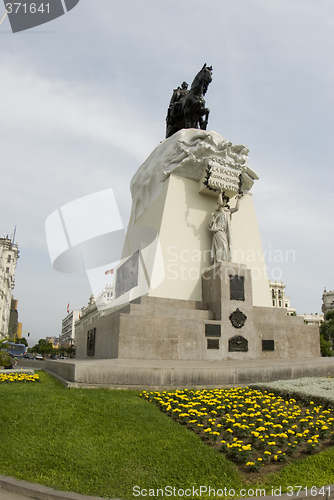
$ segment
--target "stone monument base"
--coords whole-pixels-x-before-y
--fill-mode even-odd
[[[202,361],[249,360],[270,360],[320,357],[318,327],[313,325],[305,325],[302,318],[289,316],[284,309],[270,307],[253,306],[251,271],[241,264],[226,262],[207,268],[202,275],[202,301],[195,301],[143,296],[120,308],[108,309],[102,312],[92,311],[89,316],[84,315],[76,326],[76,346],[77,358],[89,360],[114,358],[144,360]]]
[[[65,385],[75,387],[89,386],[136,389],[209,388],[315,376],[334,376],[334,360],[320,357],[318,326],[304,324],[303,318],[288,316],[284,309],[253,306],[251,271],[243,265],[229,262],[217,264],[204,271],[202,277],[203,301],[193,301],[144,296],[120,307],[99,312],[96,308],[82,317],[76,328],[77,359],[66,361],[46,361],[46,370],[60,379]]]
[[[334,363],[333,358],[323,358],[319,357],[305,359],[295,358],[293,362],[289,359],[271,360],[243,360],[209,361],[129,360],[119,359],[47,361],[45,369],[68,387],[103,387],[116,389],[155,390],[195,389],[238,386],[277,380],[286,380],[304,377],[323,377],[334,376]]]

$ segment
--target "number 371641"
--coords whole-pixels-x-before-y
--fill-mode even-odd
[[[41,13],[49,13],[50,11],[50,4],[48,3],[46,4],[42,3],[38,5],[38,4],[34,3],[28,4],[26,3],[12,2],[6,4],[6,9],[8,14],[21,12],[22,13],[29,13],[33,14],[38,12]]]

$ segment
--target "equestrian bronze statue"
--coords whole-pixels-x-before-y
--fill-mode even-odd
[[[174,90],[167,113],[166,124],[166,138],[170,137],[176,132],[184,128],[194,128],[206,130],[210,111],[205,105],[204,95],[206,94],[209,85],[212,80],[212,67],[207,67],[206,63],[194,79],[190,90],[188,90],[188,84],[184,81],[181,86]]]

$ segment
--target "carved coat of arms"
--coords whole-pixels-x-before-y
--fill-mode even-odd
[[[232,324],[235,328],[242,328],[244,325],[247,318],[247,317],[238,307],[235,311],[230,314],[229,318]]]

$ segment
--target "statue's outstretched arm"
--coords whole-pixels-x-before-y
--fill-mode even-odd
[[[239,194],[236,196],[237,202],[235,207],[230,209],[230,212],[231,214],[237,212],[239,209],[239,202],[242,197],[243,197],[243,194]]]

